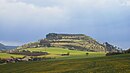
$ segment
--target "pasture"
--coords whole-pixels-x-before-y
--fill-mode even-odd
[[[50,54],[45,56],[48,57],[57,57],[55,58],[59,57],[57,58],[62,57],[64,57],[60,55],[63,54],[65,54],[69,52],[70,54],[70,55],[66,57],[69,57],[82,56],[87,57],[86,54],[87,52],[88,54],[89,52],[88,57],[97,56],[105,56],[106,53],[102,52],[92,52],[82,51],[74,50],[70,50],[62,48],[54,47],[48,47],[50,48],[46,47],[48,48],[45,47],[41,48],[29,48],[26,50],[32,51],[36,51],[47,52]]]
[[[12,63],[8,64],[0,65],[0,73],[130,73],[130,54],[121,54],[123,55],[107,56],[103,57],[89,58],[75,59],[59,60],[51,60],[45,61],[29,62]]]
[[[15,58],[18,57],[23,57],[23,55],[19,55],[11,54],[4,53],[0,53],[0,58],[10,58],[11,56]]]
[[[32,52],[47,52],[50,54],[48,55],[42,55],[37,57],[49,57],[59,59],[72,59],[83,58],[98,57],[105,56],[106,53],[102,52],[89,52],[85,51],[71,50],[66,49],[62,48],[54,47],[45,47],[41,48],[29,48],[20,50],[20,51],[24,50],[28,50]],[[23,55],[10,54],[4,53],[0,53],[0,58],[10,58],[12,55],[14,58],[19,57],[23,57]],[[67,54],[69,51],[69,56],[61,56],[61,54]],[[88,53],[88,55],[85,54]]]

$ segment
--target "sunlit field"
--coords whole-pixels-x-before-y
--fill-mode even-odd
[[[66,49],[62,48],[52,47],[46,48],[48,47],[45,47],[41,48],[31,48],[25,49],[23,50],[28,50],[32,52],[37,52],[35,51],[40,52],[47,52],[50,54],[46,55],[42,55],[37,57],[49,57],[59,59],[73,59],[82,58],[97,57],[105,56],[105,53],[103,52],[89,52],[85,51],[71,50]],[[11,56],[15,58],[18,57],[23,57],[23,55],[8,54],[6,53],[0,53],[0,58],[10,58]],[[67,54],[69,51],[70,55],[68,56],[61,56],[61,54]],[[88,55],[85,54],[88,53]]]
[[[23,55],[17,55],[4,53],[0,53],[0,58],[10,58],[11,56],[15,58],[18,57],[23,57]]]
[[[88,58],[78,59],[61,60],[39,61],[35,62],[28,62],[12,63],[8,64],[0,65],[0,73],[130,73],[130,54],[124,54],[122,55],[113,56],[105,57]]]
[[[32,52],[32,51],[41,51],[41,52],[48,52],[49,53],[49,55],[46,55],[46,57],[63,57],[63,56],[61,56],[61,54],[65,54],[69,52],[70,54],[69,56],[67,56],[67,59],[68,57],[75,57],[76,58],[76,57],[80,57],[83,58],[83,57],[96,57],[96,56],[105,56],[105,53],[104,52],[87,52],[88,51],[68,50],[69,49],[57,48],[57,47],[50,47],[50,48],[28,48],[27,50],[28,50]],[[88,55],[85,54],[88,53]],[[45,56],[45,55],[44,56]]]

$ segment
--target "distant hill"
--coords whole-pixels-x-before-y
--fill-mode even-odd
[[[5,44],[4,46],[1,42],[0,44],[0,49],[5,49]]]
[[[4,44],[0,43],[0,50],[14,49],[18,47],[19,46],[5,46]]]
[[[1,42],[0,44],[0,47],[4,46]]]
[[[117,52],[118,50],[112,45],[108,46],[110,45],[102,44],[98,42],[94,39],[89,36],[87,36],[83,34],[60,34],[54,33],[50,33],[45,36],[47,37],[36,42],[25,44],[23,46],[19,47],[19,49],[26,48],[30,48],[45,47],[58,47],[67,48],[71,50],[76,50],[85,51],[100,52]]]

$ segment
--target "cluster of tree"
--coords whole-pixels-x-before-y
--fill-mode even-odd
[[[32,48],[37,48],[39,46],[39,42],[30,42],[32,43],[25,44],[17,48],[17,49],[21,49]]]
[[[126,50],[122,50],[117,52],[110,52],[105,55],[107,56],[116,55],[121,54],[125,54],[130,53],[130,48]]]
[[[69,51],[67,54],[61,54],[61,56],[69,56],[70,55]]]
[[[130,47],[129,49],[124,51],[126,53],[130,53]]]
[[[50,47],[51,45],[49,40],[47,39],[41,39],[39,44],[41,48],[42,47]]]
[[[106,56],[117,55],[122,54],[124,53],[118,52],[110,52],[106,54]]]
[[[116,46],[112,45],[107,42],[106,41],[103,45],[105,46],[107,52],[108,51],[113,53],[114,52],[120,52],[121,53],[123,51],[122,48],[120,48]]]

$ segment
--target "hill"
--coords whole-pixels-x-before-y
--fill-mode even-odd
[[[0,49],[4,49],[5,47],[1,42],[0,45]]]
[[[83,34],[60,34],[54,33],[50,33],[45,36],[47,37],[40,40],[36,41],[38,42],[34,42],[26,44],[25,44],[18,48],[19,49],[32,48],[47,47],[56,47],[67,48],[71,50],[77,50],[84,51],[99,52],[117,52],[118,50],[114,46],[107,43],[102,44],[98,42],[94,39],[89,36],[87,36]]]
[[[112,56],[103,57],[89,58],[77,59],[61,60],[55,60],[45,61],[33,62],[29,62],[13,63],[2,65],[0,65],[0,73],[130,73],[130,65],[129,61],[130,57],[130,54],[124,54],[120,55]]]
[[[19,46],[5,46],[4,44],[0,43],[0,50],[14,49],[18,47]]]

